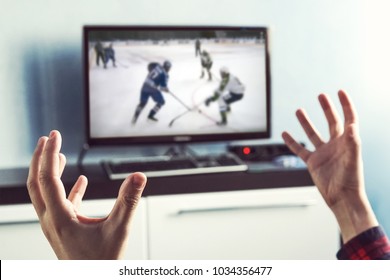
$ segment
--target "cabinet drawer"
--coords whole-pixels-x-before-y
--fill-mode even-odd
[[[338,229],[334,218],[315,187],[299,187],[295,188],[274,189],[179,195],[148,197],[149,235],[150,259],[334,259],[339,243]]]
[[[42,231],[35,211],[32,204],[25,204],[21,205],[9,205],[0,207],[0,259],[6,260],[9,259],[15,260],[22,259],[26,260],[41,259],[56,259],[56,256],[52,250]]]
[[[56,256],[52,250],[41,229],[36,213],[31,204],[21,205],[0,206],[0,259],[56,259]],[[147,242],[146,203],[144,198],[141,198],[132,225],[128,247],[124,257],[126,259],[147,259]],[[107,215],[111,211],[116,199],[103,199],[101,200],[91,200],[83,201],[80,211],[83,215],[94,217],[102,217]]]

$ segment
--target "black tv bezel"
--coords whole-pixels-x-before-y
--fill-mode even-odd
[[[110,145],[123,145],[146,144],[164,144],[168,143],[175,144],[185,144],[201,142],[218,142],[246,140],[252,140],[269,139],[271,136],[271,76],[270,65],[269,42],[269,28],[262,26],[191,26],[149,25],[87,25],[83,27],[82,41],[83,47],[82,54],[84,78],[84,97],[86,129],[86,142],[89,146]],[[90,108],[89,103],[90,99],[89,84],[89,58],[87,54],[89,50],[88,37],[89,32],[93,31],[104,30],[110,31],[119,30],[160,30],[192,30],[196,31],[201,30],[217,30],[215,29],[236,31],[237,30],[254,30],[264,32],[266,41],[265,47],[266,87],[266,131],[253,132],[210,134],[180,135],[145,136],[92,138],[90,128]]]

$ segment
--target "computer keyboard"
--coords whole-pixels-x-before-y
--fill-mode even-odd
[[[203,174],[210,173],[246,171],[248,167],[243,161],[233,154],[227,153],[223,154],[200,156],[168,156],[146,157],[134,159],[130,159],[110,161],[103,162],[103,165],[110,179],[124,179],[130,174],[139,171],[145,173],[147,177],[160,177],[186,175]]]

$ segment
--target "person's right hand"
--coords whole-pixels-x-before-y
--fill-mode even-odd
[[[122,184],[115,204],[110,214],[103,218],[94,218],[81,215],[79,210],[87,185],[87,178],[82,176],[76,181],[68,197],[66,197],[65,189],[61,180],[61,176],[65,166],[65,156],[60,152],[61,144],[61,134],[57,131],[52,131],[49,137],[40,137],[31,162],[27,184],[29,194],[40,221],[42,229],[52,248],[59,259],[117,259],[123,257],[129,235],[131,221],[146,183],[146,176],[141,173],[135,173],[129,176]]]

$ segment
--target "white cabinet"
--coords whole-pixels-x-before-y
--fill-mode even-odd
[[[335,259],[336,252],[339,247],[339,236],[337,223],[315,187],[296,187],[292,188],[270,189],[213,193],[155,196],[147,197],[149,232],[149,259]]]
[[[41,229],[36,213],[31,204],[27,205],[13,205],[0,207],[0,259],[25,259],[29,260],[38,259],[56,259],[56,256],[52,250]],[[132,228],[127,251],[125,255],[126,259],[147,259],[146,204],[143,197],[139,204],[132,224]],[[106,216],[110,211],[115,201],[114,199],[107,199],[103,200],[89,200],[83,202],[81,212],[87,216],[98,217]]]
[[[339,235],[336,221],[315,187],[295,187],[291,188],[265,189],[209,193],[151,196],[142,198],[135,214],[125,259],[294,259],[334,259],[339,245]],[[55,259],[56,257],[42,232],[32,205],[0,206],[0,259]],[[81,213],[89,216],[98,217],[105,216],[111,211],[115,199],[83,201]]]
[[[37,259],[55,259],[56,257],[42,231],[36,214],[33,207],[30,203],[29,205],[10,205],[0,207],[0,259],[7,260],[5,259],[12,260],[24,259],[28,260]]]

